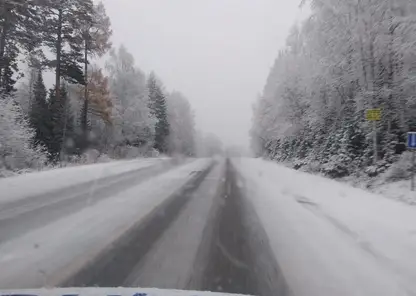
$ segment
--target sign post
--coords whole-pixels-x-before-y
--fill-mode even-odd
[[[415,189],[415,160],[416,142],[416,132],[408,132],[408,133],[407,143],[408,149],[412,150],[412,159],[411,178],[411,190],[414,191]]]
[[[374,158],[374,164],[376,164],[378,157],[377,137],[377,121],[380,121],[381,119],[381,109],[379,108],[375,109],[370,109],[366,110],[366,119],[373,122],[373,132]]]
[[[415,189],[415,152],[413,149],[412,154],[412,161],[411,178],[411,191],[414,191]]]

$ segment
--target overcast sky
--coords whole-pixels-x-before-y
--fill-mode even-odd
[[[269,70],[277,54],[278,49],[283,46],[290,27],[303,16],[298,6],[301,0],[103,0],[111,20],[114,33],[113,42],[117,47],[122,42],[135,57],[137,66],[146,72],[154,71],[163,81],[167,89],[180,91],[188,97],[196,114],[197,129],[217,134],[225,144],[234,144],[248,146],[249,140],[248,134],[251,124],[251,107],[257,96],[262,90]]]

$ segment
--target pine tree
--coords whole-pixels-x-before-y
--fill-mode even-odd
[[[157,83],[155,75],[153,73],[149,76],[147,85],[149,96],[149,108],[151,112],[155,117],[157,121],[155,125],[155,135],[154,148],[162,153],[168,153],[168,147],[169,125],[167,115],[167,108],[166,99],[161,88]]]
[[[262,95],[253,110],[252,145],[258,153],[263,153],[270,157],[275,157],[275,150],[280,150],[281,158],[295,161],[304,157],[308,161],[312,159],[319,161],[324,172],[335,177],[366,170],[374,161],[372,123],[365,120],[365,109],[382,108],[382,118],[377,124],[377,166],[371,166],[372,175],[384,169],[396,160],[405,134],[415,122],[415,101],[413,93],[416,86],[415,74],[414,51],[416,25],[413,21],[416,13],[416,2],[412,1],[385,0],[373,1],[364,0],[359,2],[358,8],[347,1],[329,0],[311,0],[311,16],[300,26],[295,26],[286,42],[286,49],[280,52],[271,70]],[[275,148],[274,141],[279,141],[280,145]]]
[[[36,145],[47,145],[50,134],[49,130],[50,126],[49,117],[50,119],[47,103],[47,93],[45,85],[43,79],[42,71],[40,69],[37,74],[37,78],[34,84],[33,89],[33,96],[30,107],[29,112],[29,120],[31,127],[35,130],[35,134],[34,141]]]
[[[84,56],[82,49],[83,45],[82,30],[82,26],[89,22],[92,22],[93,8],[92,0],[45,0],[44,10],[45,16],[45,20],[43,28],[43,35],[44,45],[48,48],[55,54],[55,58],[49,62],[49,65],[55,69],[55,95],[58,101],[60,96],[61,77],[63,77],[68,81],[74,83],[85,84],[85,81],[82,69],[80,65],[83,61]]]
[[[0,6],[0,86],[4,92],[8,93],[14,90],[15,81],[13,72],[17,71],[17,58],[21,52],[32,53],[41,45],[40,32],[39,28],[42,21],[41,14],[37,12],[39,8],[38,1],[30,0],[2,0]]]
[[[74,128],[74,117],[70,106],[65,84],[62,84],[60,88],[61,92],[61,95],[59,99],[56,97],[55,90],[50,91],[49,107],[50,121],[51,125],[50,136],[48,143],[48,148],[54,161],[61,160],[62,162],[64,155],[68,152],[73,153],[75,149],[74,135],[75,137]]]
[[[10,97],[0,98],[0,175],[3,168],[7,170],[15,170],[27,168],[41,168],[46,161],[46,155],[44,149],[40,146],[33,145],[34,130],[30,128],[29,124],[22,114],[20,109]]]
[[[6,58],[4,58],[5,64],[5,65],[2,71],[1,91],[5,92],[6,94],[10,94],[15,92],[16,90],[15,88],[16,80],[14,77],[14,72],[17,71],[17,67],[16,56],[13,52]]]

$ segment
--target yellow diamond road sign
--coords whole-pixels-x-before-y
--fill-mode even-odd
[[[381,109],[377,108],[379,109],[370,109],[366,110],[366,119],[369,121],[380,121],[381,119]]]

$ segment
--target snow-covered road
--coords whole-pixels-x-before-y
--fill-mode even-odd
[[[235,159],[233,163],[238,171],[247,196],[253,205],[269,238],[270,244],[288,285],[295,295],[321,296],[330,295],[416,295],[416,259],[416,208],[327,179],[292,170],[267,161],[256,159]]]
[[[4,195],[0,204],[0,242],[13,238],[52,222],[65,216],[110,197],[149,178],[174,167],[175,162],[170,160],[161,160],[154,159],[150,160],[123,162],[118,162],[102,165],[88,166],[77,168],[55,170],[56,175],[52,175],[50,171],[37,174],[30,174],[3,180],[0,184],[1,191]],[[28,194],[28,189],[35,184],[38,185],[32,194]],[[68,182],[58,188],[56,186],[65,179],[66,174]],[[20,186],[8,186],[13,183],[17,184],[20,179]],[[94,170],[97,176],[92,180]],[[27,180],[34,179],[36,184]],[[39,179],[39,175],[47,175]],[[12,201],[11,197],[15,197]]]
[[[168,160],[151,160],[109,164],[106,173],[92,180],[93,169],[85,166],[84,181],[72,174],[82,174],[82,168],[60,170],[56,176],[58,185],[34,190],[32,195],[20,182],[23,197],[19,195],[17,178],[11,178],[11,196],[0,197],[0,289],[35,288],[55,286],[104,286],[151,287],[171,289],[200,290],[257,295],[297,295],[301,296],[352,295],[416,295],[416,260],[412,260],[416,251],[416,209],[330,180],[294,171],[261,159],[188,159],[179,163]],[[44,180],[36,175],[21,176],[22,180]],[[7,191],[6,183],[0,181],[0,188]],[[53,182],[54,174],[41,173],[49,176]],[[66,173],[69,182],[63,186]]]
[[[81,183],[80,188],[74,184],[70,190],[64,189],[63,193],[54,191],[53,197],[45,193],[43,200],[39,194],[21,200],[21,203],[8,207],[7,203],[3,205],[0,217],[0,266],[7,267],[7,272],[2,272],[0,276],[0,287],[41,287],[45,285],[56,285],[82,266],[101,250],[110,244],[155,207],[190,180],[193,172],[205,169],[210,160],[201,159],[196,161],[189,160],[181,166],[176,166],[169,162],[164,162],[150,166],[142,170],[134,170],[127,174],[114,175],[110,179],[104,178],[105,182],[98,180],[93,187],[85,188]]]
[[[0,179],[0,192],[5,193],[0,195],[0,205],[9,202],[14,202],[20,199],[24,199],[36,195],[42,195],[53,191],[71,187],[82,183],[93,182],[100,179],[148,167],[160,162],[166,161],[166,159],[151,158],[149,159],[140,159],[125,161],[118,161],[106,163],[71,167],[62,169],[58,168],[41,172],[35,172],[8,178]]]

